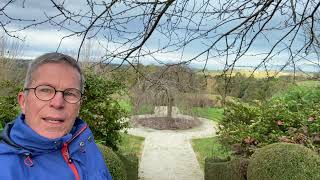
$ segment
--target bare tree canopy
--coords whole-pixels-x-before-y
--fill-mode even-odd
[[[133,65],[139,62],[151,60],[163,64],[180,64],[199,63],[205,69],[208,63],[215,61],[224,65],[225,70],[231,69],[236,65],[250,65],[257,68],[266,67],[271,64],[296,67],[300,62],[318,65],[320,48],[320,1],[314,0],[172,0],[114,0],[110,1],[92,0],[45,0],[41,1],[31,0],[2,0],[0,4],[0,25],[3,32],[12,37],[22,38],[20,33],[31,28],[48,28],[65,32],[65,36],[61,40],[61,45],[67,38],[78,37],[82,38],[78,46],[78,58],[82,51],[84,42],[88,40],[96,40],[104,51],[99,60],[106,63],[119,62]],[[57,49],[59,52],[60,44]]]

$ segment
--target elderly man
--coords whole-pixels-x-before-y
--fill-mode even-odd
[[[7,124],[1,135],[0,150],[0,179],[7,180],[111,180],[110,174],[106,166],[102,156],[94,141],[93,136],[86,123],[82,120],[78,118],[80,107],[81,98],[84,90],[84,79],[83,74],[76,60],[69,56],[58,53],[48,53],[37,58],[31,63],[27,72],[25,83],[23,91],[18,94],[18,100],[22,113],[11,123]]]

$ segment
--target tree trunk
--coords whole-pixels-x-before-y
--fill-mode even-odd
[[[173,98],[169,92],[167,91],[169,90],[166,91],[168,99],[167,112],[167,116],[168,118],[172,118],[172,110],[173,102]]]

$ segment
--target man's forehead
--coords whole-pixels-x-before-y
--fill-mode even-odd
[[[76,68],[69,64],[64,62],[57,62],[59,63],[51,62],[53,63],[49,62],[51,63],[40,64],[36,69],[35,68],[31,75],[32,83],[33,83],[42,78],[41,74],[47,72],[48,72],[54,75],[60,75],[59,72],[49,70],[51,69],[55,69],[58,68],[54,65],[62,65],[64,67],[72,69],[67,71],[70,74],[67,76],[72,76],[72,74],[76,75],[80,83],[80,74]],[[50,78],[54,78],[56,76],[54,76]]]
[[[66,67],[70,67],[77,71],[78,71],[77,68],[70,64],[64,61],[59,61],[61,62],[47,62],[39,64],[34,70],[35,71],[43,68],[44,67],[48,68],[49,66],[49,68],[54,66],[55,65],[62,65]]]

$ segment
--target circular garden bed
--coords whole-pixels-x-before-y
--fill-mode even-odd
[[[197,126],[201,124],[200,120],[196,118],[187,119],[185,118],[179,118],[161,117],[150,117],[146,118],[136,118],[133,120],[133,124],[136,128],[137,127],[141,126],[159,130],[181,130],[190,129]]]

